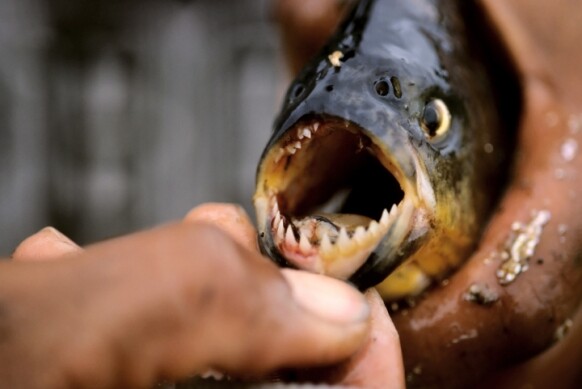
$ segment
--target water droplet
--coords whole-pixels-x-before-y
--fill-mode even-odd
[[[554,335],[554,340],[558,341],[562,340],[568,333],[573,325],[573,321],[570,319],[566,319],[564,323],[556,329],[556,331]]]
[[[578,144],[576,140],[575,140],[571,138],[569,139],[568,139],[562,144],[561,149],[561,154],[564,160],[570,162],[568,161],[572,161],[575,157],[577,153],[578,148]]]

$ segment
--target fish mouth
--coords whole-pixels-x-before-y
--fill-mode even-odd
[[[303,118],[285,132],[265,153],[258,172],[257,189],[254,199],[259,231],[259,243],[263,252],[281,264],[346,280],[352,276],[370,259],[381,262],[383,270],[396,268],[405,256],[402,249],[420,225],[426,225],[429,200],[434,196],[418,157],[410,145],[395,153],[389,152],[381,141],[370,132],[349,121],[333,117],[319,117]],[[419,197],[419,189],[424,195]]]

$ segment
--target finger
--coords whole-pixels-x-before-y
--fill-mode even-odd
[[[225,232],[238,243],[247,249],[253,251],[258,251],[257,242],[256,231],[250,219],[244,209],[236,204],[216,203],[205,203],[191,210],[183,220],[187,222],[203,222],[214,225]]]
[[[64,357],[67,375],[75,374],[84,377],[100,377],[98,384],[104,387],[113,383],[140,387],[150,385],[162,378],[181,379],[212,368],[239,376],[264,373],[285,366],[302,366],[332,363],[346,358],[357,350],[367,335],[369,309],[362,295],[356,290],[339,281],[311,274],[285,271],[285,279],[274,265],[257,254],[243,248],[215,227],[193,223],[181,223],[99,244],[88,248],[73,262],[84,269],[76,272],[76,278],[68,276],[69,287],[61,292],[68,306],[80,307],[84,310],[71,313],[74,322],[62,327],[84,328],[72,339],[61,333],[63,340],[70,339],[70,344],[59,347],[64,352],[69,350]],[[75,293],[71,284],[76,280],[83,293]],[[52,328],[52,337],[64,330]]]
[[[81,248],[60,232],[52,227],[47,227],[24,240],[16,249],[12,255],[12,260],[25,261],[48,261],[57,259],[67,255],[79,252]]]
[[[405,389],[404,372],[399,336],[382,299],[376,290],[371,289],[365,294],[371,309],[372,324],[370,334],[366,344],[344,367],[345,372],[340,382],[343,385],[371,389]]]
[[[371,309],[371,328],[367,340],[359,351],[345,362],[335,366],[318,369],[309,369],[308,371],[299,373],[300,381],[319,382],[347,387],[373,389],[396,389],[405,388],[404,379],[404,370],[398,334],[389,316],[383,300],[375,289],[371,289],[366,292],[366,298]]]

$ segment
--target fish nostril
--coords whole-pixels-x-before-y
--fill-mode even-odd
[[[397,77],[393,76],[390,79],[391,83],[393,87],[395,97],[400,98],[402,97],[402,91],[399,79]]]
[[[385,96],[389,94],[390,88],[388,82],[384,80],[380,80],[375,83],[375,87],[376,93],[380,96]]]
[[[334,88],[333,85],[327,85],[325,88],[326,91],[328,92],[332,92]]]

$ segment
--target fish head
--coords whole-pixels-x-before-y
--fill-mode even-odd
[[[408,258],[445,223],[449,223],[462,214],[465,206],[463,164],[467,119],[465,103],[450,85],[449,70],[441,60],[441,48],[433,35],[415,31],[413,50],[395,43],[376,46],[365,36],[354,37],[346,32],[325,48],[323,54],[302,72],[288,90],[281,113],[275,122],[273,134],[262,156],[257,173],[257,189],[254,197],[259,235],[259,244],[263,252],[280,264],[348,280],[363,288],[377,284]],[[368,35],[387,33],[382,30]],[[458,203],[450,207],[457,197]]]

